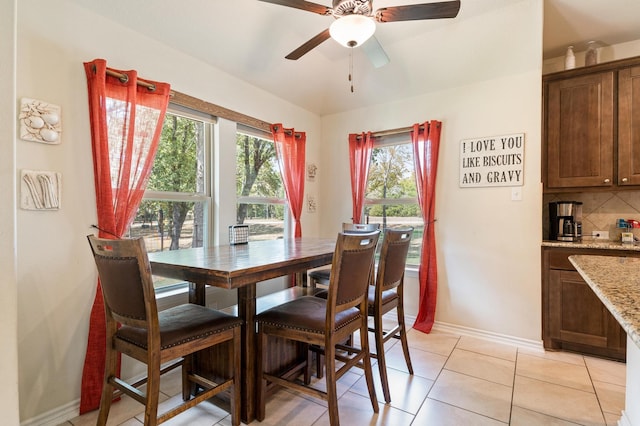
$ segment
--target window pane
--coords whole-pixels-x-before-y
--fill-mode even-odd
[[[274,239],[283,238],[284,234],[284,210],[286,206],[279,204],[260,204],[238,203],[238,212],[242,211],[245,218],[243,224],[249,225],[249,241],[253,241]]]
[[[374,199],[400,198],[407,197],[417,197],[415,182],[412,148],[410,144],[402,144],[373,148],[365,198]]]
[[[203,246],[205,207],[203,202],[160,201],[148,200],[143,200],[140,206],[136,217],[130,228],[130,237],[144,237],[147,251],[151,252],[173,250]]]
[[[249,225],[249,241],[283,238],[285,232],[284,219],[286,212],[286,206],[283,185],[273,141],[259,137],[254,134],[237,133],[236,140],[236,191],[238,198],[236,223]]]
[[[407,260],[407,265],[418,266],[419,262],[424,225],[419,207],[417,203],[417,189],[416,191],[412,146],[409,142],[400,144],[380,146],[373,149],[367,185],[364,214],[366,223],[379,223],[381,231],[387,228],[400,228],[410,226],[414,228],[412,240]]]
[[[205,153],[205,122],[194,119],[167,113],[164,123],[162,133],[147,190],[189,193],[205,193],[205,165],[204,161]]]

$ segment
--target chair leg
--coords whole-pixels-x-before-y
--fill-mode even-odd
[[[157,419],[159,399],[160,369],[160,364],[158,359],[150,360],[147,366],[147,375],[148,379],[146,384],[147,388],[146,392],[147,394],[145,408],[145,426],[155,426],[158,424]]]
[[[240,426],[241,408],[241,328],[237,326],[234,330],[233,343],[228,345],[232,350],[231,359],[233,359],[233,389],[231,390],[230,401],[230,408],[232,420],[232,426]]]
[[[391,402],[391,400],[386,365],[384,345],[384,332],[383,328],[382,315],[376,313],[374,316],[374,332],[375,338],[376,354],[383,393],[386,404]]]
[[[360,332],[361,347],[363,352],[363,364],[367,386],[374,413],[379,413],[379,407],[375,390],[373,377],[371,363],[370,350],[368,340],[368,329],[366,312],[365,310],[364,320],[361,327]]]
[[[326,382],[327,398],[329,418],[331,426],[339,426],[339,414],[337,397],[336,380],[335,349],[335,345],[330,344],[325,346],[325,352],[324,356],[326,371]]]
[[[399,332],[405,360],[408,370],[409,374],[413,375],[414,374],[410,357],[405,323],[404,316],[404,310],[403,306],[402,299],[400,299],[396,311],[398,316]]]
[[[113,398],[113,392],[114,388],[110,383],[110,378],[116,376],[117,370],[117,365],[118,357],[117,353],[114,349],[107,347],[106,353],[104,381],[103,385],[98,419],[96,425],[101,426],[107,425],[106,424]],[[106,346],[110,346],[109,342]]]
[[[264,354],[267,342],[267,336],[263,333],[261,324],[258,325],[257,350],[256,357],[258,361],[257,364],[257,387],[256,410],[256,419],[259,421],[263,421],[265,417],[266,395],[266,380],[263,376],[265,363]]]

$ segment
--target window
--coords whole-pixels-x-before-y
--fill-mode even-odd
[[[129,237],[144,237],[146,246],[148,252],[183,249],[208,245],[212,234],[211,223],[211,151],[214,120],[211,116],[200,116],[171,105],[166,115],[158,148],[148,185],[134,221],[129,230]],[[173,280],[155,277],[155,288],[166,287],[177,282]]]
[[[379,223],[381,229],[411,226],[415,229],[407,259],[407,265],[418,266],[420,261],[420,252],[424,225],[418,203],[413,160],[413,148],[408,134],[378,138],[374,141],[364,204],[365,223]]]
[[[288,219],[288,213],[282,180],[276,156],[275,146],[269,134],[243,126],[239,125],[236,137],[236,187],[237,203],[236,216],[237,224],[249,224],[249,241],[283,238],[286,234]]]

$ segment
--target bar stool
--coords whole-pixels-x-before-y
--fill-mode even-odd
[[[293,389],[328,401],[329,419],[332,426],[339,426],[339,420],[336,381],[352,367],[360,366],[364,369],[369,395],[374,412],[379,411],[373,380],[367,330],[367,292],[370,274],[374,264],[374,257],[379,234],[379,230],[372,233],[358,234],[338,234],[332,265],[327,299],[310,296],[305,296],[267,310],[256,316],[258,327],[258,376],[257,419],[261,421],[265,418],[266,395],[268,382]],[[272,336],[318,346],[325,352],[326,376],[326,392],[307,386],[305,369],[305,381],[298,381],[290,376],[288,372],[265,372],[267,360],[265,356],[268,338]],[[360,348],[352,347],[347,348],[340,344],[356,331],[360,331]],[[345,363],[336,371],[336,359]],[[345,355],[337,353],[336,348],[347,350]],[[307,361],[302,368],[306,368]]]
[[[97,268],[104,298],[106,321],[106,354],[105,373],[97,425],[106,425],[112,400],[124,393],[145,406],[145,425],[157,425],[200,403],[224,391],[229,391],[232,425],[237,426],[240,422],[240,405],[241,401],[240,370],[241,319],[206,307],[194,304],[185,304],[158,312],[150,267],[143,238],[114,240],[98,238],[90,234],[88,238]],[[222,343],[227,343],[229,360],[233,363],[233,377],[214,381],[199,375],[192,370],[192,356],[199,351]],[[160,375],[182,365],[183,397],[185,402],[158,417]],[[127,355],[147,365],[147,377],[131,385],[117,377],[118,352]],[[137,388],[146,383],[147,387],[146,394]],[[171,365],[161,368],[168,361],[174,361]]]

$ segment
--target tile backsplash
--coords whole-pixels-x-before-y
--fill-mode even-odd
[[[627,220],[632,219],[640,221],[640,191],[614,191],[610,192],[587,192],[556,194],[543,194],[543,239],[549,239],[549,203],[560,201],[578,201],[583,203],[582,233],[585,240],[591,237],[592,231],[608,231],[610,240],[615,241],[620,241],[623,230],[616,227],[616,223],[619,218]],[[640,228],[630,229],[636,238],[640,238]]]

